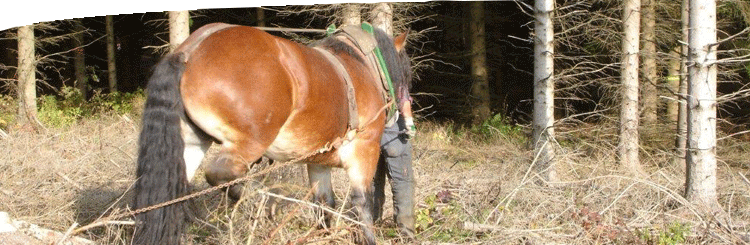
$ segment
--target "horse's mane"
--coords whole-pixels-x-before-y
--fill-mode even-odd
[[[406,52],[399,53],[396,51],[393,39],[382,30],[375,27],[374,31],[375,37],[389,71],[393,84],[393,86],[396,91],[396,98],[399,104],[408,98],[408,94],[411,88],[412,71],[411,70],[410,59]]]
[[[322,47],[327,48],[333,51],[333,53],[343,53],[355,58],[357,61],[365,63],[361,56],[357,55],[357,52],[354,47],[351,46],[340,40],[334,36],[330,36],[312,43],[309,47],[318,47],[318,46]]]

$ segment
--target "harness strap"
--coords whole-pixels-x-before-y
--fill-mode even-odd
[[[345,25],[340,28],[338,33],[341,33],[359,48],[365,55],[368,60],[371,68],[379,74],[382,86],[381,94],[385,101],[389,102],[390,101],[395,100],[395,90],[387,67],[380,50],[377,46],[377,42],[374,36],[373,28],[368,22],[363,22],[361,26]],[[386,110],[386,120],[389,126],[394,121],[397,109],[396,103],[392,103],[392,106]]]
[[[332,64],[337,73],[345,80],[347,97],[348,98],[349,120],[349,129],[357,129],[359,125],[359,121],[358,116],[355,92],[350,75],[346,70],[341,62],[329,51],[319,47],[314,47],[314,49],[321,53],[325,57],[327,58],[330,64]]]
[[[353,42],[364,54],[368,54],[374,51],[377,46],[377,42],[375,38],[372,34],[367,32],[358,26],[350,25],[345,25],[341,27],[340,32],[346,34],[350,40],[354,41]]]

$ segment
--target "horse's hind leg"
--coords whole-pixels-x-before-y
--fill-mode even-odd
[[[187,181],[191,181],[205,156],[205,154],[211,145],[212,141],[211,137],[206,134],[202,131],[193,123],[182,119],[181,122],[181,127],[184,144],[184,158],[186,166]]]
[[[205,170],[206,181],[210,184],[215,186],[230,182],[245,175],[249,171],[248,164],[260,158],[265,147],[259,144],[245,141],[234,143],[222,142],[223,149],[218,158],[207,166]],[[242,187],[239,185],[233,185],[228,188],[228,195],[235,200],[239,200],[242,193]]]
[[[320,165],[314,164],[308,164],[307,168],[310,185],[314,188],[313,191],[314,197],[316,202],[323,205],[330,207],[334,207],[335,203],[334,195],[331,182],[331,167],[327,166]],[[326,228],[330,227],[330,214],[319,213],[323,210],[318,210],[318,217],[324,214],[324,223]]]
[[[372,189],[372,182],[376,170],[379,152],[379,140],[364,140],[360,139],[354,141],[339,150],[345,153],[341,156],[353,189],[350,195],[350,199],[358,217],[359,221],[363,223],[362,229],[364,237],[363,244],[375,244],[375,237],[373,231],[373,219],[371,211],[373,206]]]

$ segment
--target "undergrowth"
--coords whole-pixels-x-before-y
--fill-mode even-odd
[[[39,98],[38,109],[38,116],[40,121],[46,125],[56,127],[67,127],[84,118],[96,118],[102,115],[107,114],[127,115],[138,116],[134,114],[145,99],[143,89],[130,93],[115,92],[106,94],[96,93],[87,101],[78,89],[70,87],[63,87],[60,91],[59,95],[44,95]]]
[[[528,139],[520,126],[510,123],[510,120],[502,114],[499,113],[484,121],[481,125],[471,127],[470,131],[480,136],[484,140],[488,140],[494,137],[501,137],[512,143],[523,143]]]

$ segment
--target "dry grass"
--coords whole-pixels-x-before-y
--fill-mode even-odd
[[[720,202],[728,214],[734,227],[719,226],[729,221],[702,216],[681,198],[684,170],[669,163],[668,154],[650,149],[643,159],[648,176],[634,179],[618,169],[614,156],[613,131],[592,126],[567,135],[557,147],[559,153],[558,174],[563,180],[558,183],[541,183],[529,170],[533,156],[519,137],[499,134],[483,137],[449,125],[425,122],[420,125],[420,133],[415,143],[414,162],[418,184],[416,197],[417,203],[418,240],[425,244],[456,243],[483,244],[545,244],[549,243],[590,244],[612,243],[659,244],[684,234],[687,244],[708,243],[742,243],[742,235],[747,236],[750,219],[750,185],[743,182],[742,175],[750,174],[749,143],[732,139],[722,140],[720,149],[719,186]],[[122,116],[105,116],[96,120],[84,120],[66,129],[50,129],[46,134],[9,130],[9,137],[0,142],[0,210],[9,212],[12,216],[50,229],[66,231],[74,224],[88,224],[102,215],[125,212],[131,199],[128,191],[133,182],[138,121]],[[247,185],[245,198],[236,203],[228,203],[223,194],[217,192],[197,198],[193,203],[196,219],[187,229],[185,244],[284,244],[288,243],[315,244],[348,244],[357,233],[356,225],[344,218],[336,218],[330,230],[317,229],[315,211],[308,202],[309,194],[304,166],[291,165],[259,178]],[[133,228],[127,224],[111,224],[87,230],[79,235],[103,244],[127,244]],[[387,218],[376,224],[379,239],[386,244],[401,243],[392,220]],[[338,169],[333,176],[338,205],[345,201],[348,188],[344,172]],[[194,181],[195,190],[209,187],[199,173]],[[392,217],[388,200],[384,217]],[[211,161],[217,150],[213,147],[207,160]],[[254,166],[254,172],[263,166]]]

